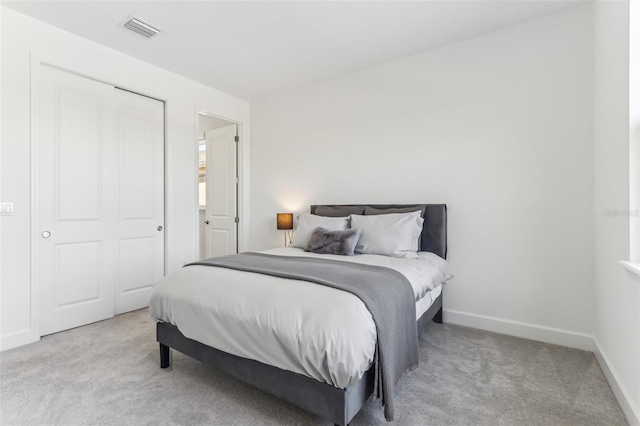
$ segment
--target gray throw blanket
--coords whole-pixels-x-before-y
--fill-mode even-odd
[[[346,291],[359,297],[371,314],[377,329],[377,358],[375,363],[376,381],[376,396],[381,396],[386,420],[393,420],[394,414],[393,390],[404,373],[418,366],[418,342],[414,295],[411,284],[401,273],[389,268],[323,259],[269,255],[257,253],[243,253],[241,254],[210,258],[189,264],[220,267],[292,279],[307,281]]]

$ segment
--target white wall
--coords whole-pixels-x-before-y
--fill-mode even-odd
[[[596,321],[595,325],[596,353],[631,424],[640,424],[640,319],[640,282],[625,271],[617,261],[630,259],[630,221],[627,215],[607,216],[605,210],[617,210],[623,212],[630,208],[629,165],[629,46],[629,2],[598,2],[595,7],[594,79],[595,193],[595,281]]]
[[[40,22],[3,7],[1,16],[2,58],[2,133],[0,174],[2,201],[15,203],[15,215],[1,218],[1,271],[0,282],[1,303],[0,346],[3,350],[39,339],[37,312],[31,304],[37,297],[37,288],[32,288],[30,281],[30,142],[30,55],[106,82],[166,101],[166,261],[168,272],[197,257],[198,246],[197,199],[197,110],[204,110],[242,123],[242,155],[249,157],[249,104],[239,99]],[[243,212],[248,212],[248,190],[242,202]],[[248,182],[248,160],[243,170],[243,182]],[[244,232],[242,244],[246,244],[248,233]]]
[[[1,101],[3,92],[2,65],[3,63],[1,51],[2,45],[4,41],[3,38],[1,28],[0,29],[0,168],[2,165],[2,142],[1,144],[2,136],[2,116],[3,102]],[[4,219],[0,217],[0,310],[2,307],[2,275],[2,246],[1,242],[2,238],[2,223]],[[0,202],[4,201],[2,190],[3,179],[2,178],[2,174],[0,171]],[[4,8],[0,6],[0,25],[3,18],[3,12]],[[2,334],[2,314],[0,311],[0,337]]]
[[[629,109],[630,177],[630,200],[629,206],[636,214],[630,220],[631,239],[630,250],[630,261],[635,263],[640,269],[640,2],[634,1],[629,3],[629,28],[630,32],[629,39]]]
[[[593,322],[593,261],[592,8],[586,6],[309,86],[253,103],[252,188],[252,250],[282,245],[282,236],[275,228],[276,211],[304,211],[313,203],[386,203],[445,202],[449,208],[449,254],[455,278],[445,290],[445,321],[591,349]]]

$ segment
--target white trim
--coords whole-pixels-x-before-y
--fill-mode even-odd
[[[630,274],[634,275],[636,279],[640,279],[640,263],[636,263],[628,261],[620,260],[617,262],[624,267]]]
[[[589,351],[593,350],[593,338],[591,335],[555,328],[542,326],[499,318],[444,309],[444,321],[448,323],[465,326],[517,337]]]
[[[0,336],[0,352],[3,351],[8,350],[29,344],[37,342],[40,340],[40,336],[36,333],[34,329],[27,329],[18,331],[8,334]]]
[[[2,271],[2,245],[0,242],[0,281],[1,283]],[[0,135],[2,135],[2,119],[1,121],[2,113],[2,106],[0,101]],[[0,201],[3,200],[1,192],[2,190],[1,177],[0,173]],[[0,142],[0,164],[2,164],[2,145]],[[2,306],[2,289],[0,284],[0,306]],[[0,351],[2,350],[3,344],[3,340],[0,334]],[[2,69],[1,58],[0,59],[0,82],[2,81],[1,76]],[[2,7],[0,7],[0,23],[2,20]],[[0,47],[2,44],[2,31],[0,31]],[[2,225],[0,224],[0,230]]]
[[[37,156],[36,151],[37,147],[38,103],[40,72],[42,61],[39,54],[30,51],[30,154],[29,164],[31,169],[30,172],[30,236],[29,234],[30,245],[30,329],[29,333],[32,340],[28,343],[39,340],[41,336],[40,332],[41,328],[40,317],[40,290],[38,280],[38,265],[36,236],[37,221],[36,223],[38,209],[36,192],[37,172]]]
[[[193,189],[195,197],[195,202],[197,206],[195,226],[195,258],[199,260],[201,256],[200,249],[200,223],[199,184],[199,180],[200,176],[199,171],[199,148],[200,144],[199,123],[199,109],[197,103],[194,106],[195,111],[194,126],[194,137],[196,141],[195,160],[196,167],[195,168],[195,186]]]
[[[640,425],[640,410],[634,403],[628,391],[619,377],[608,357],[602,348],[597,338],[593,336],[593,352],[608,382],[630,425]]]

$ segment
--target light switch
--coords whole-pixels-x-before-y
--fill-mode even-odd
[[[4,203],[0,203],[0,215],[8,216],[9,215],[13,215],[14,213],[14,203],[10,202],[2,202]]]

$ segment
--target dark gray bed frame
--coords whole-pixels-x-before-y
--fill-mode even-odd
[[[341,389],[305,376],[252,360],[239,357],[216,349],[186,337],[172,324],[157,322],[157,338],[160,348],[160,364],[162,369],[170,366],[170,347],[219,369],[227,374],[280,398],[337,425],[346,426],[373,394],[374,374],[373,367],[369,369],[357,383],[345,389]],[[444,258],[447,254],[447,210],[445,204],[403,205],[367,205],[379,209],[415,207],[425,207],[423,232],[421,238],[421,250],[433,252]],[[428,325],[431,320],[437,323],[442,323],[442,293],[422,317],[416,322],[419,331]],[[311,213],[315,212],[317,205],[311,207]],[[348,205],[352,207],[365,207],[365,205]]]

